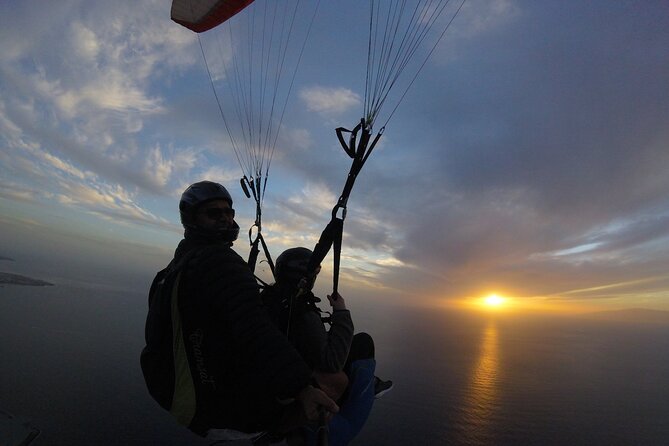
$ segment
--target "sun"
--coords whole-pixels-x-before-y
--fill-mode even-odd
[[[506,299],[496,294],[492,294],[486,297],[485,297],[483,301],[484,303],[487,307],[496,308],[503,306],[506,301]]]
[[[469,309],[489,313],[503,313],[517,310],[518,308],[514,298],[495,293],[490,293],[477,296],[472,296],[461,301],[462,306]]]

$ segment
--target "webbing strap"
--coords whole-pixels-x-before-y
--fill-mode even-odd
[[[339,223],[337,232],[333,241],[334,252],[333,250],[334,257],[333,264],[333,292],[332,296],[336,299],[338,291],[339,274],[340,266],[340,260],[342,243],[343,233],[343,224],[344,220],[342,219],[340,225]]]
[[[335,129],[338,139],[343,149],[352,159],[352,163],[342,193],[332,211],[331,220],[323,231],[314,249],[307,268],[307,274],[302,284],[310,283],[308,279],[313,277],[318,267],[328,253],[332,246],[334,246],[333,258],[333,296],[337,295],[339,279],[340,263],[344,221],[346,217],[346,208],[348,199],[358,175],[383,133],[384,128],[371,140],[372,131],[371,127],[367,126],[363,118],[351,131],[342,127]],[[344,133],[350,133],[348,143],[344,137]],[[297,295],[300,296],[304,291],[301,285]],[[357,139],[360,132],[360,140]]]
[[[260,231],[251,245],[251,249],[249,255],[248,264],[252,272],[255,272],[256,262],[257,264],[257,258],[260,251],[259,244],[261,245],[266,259],[271,271],[273,277],[274,275],[275,267],[270,253],[267,245]],[[250,229],[249,234],[252,233]]]

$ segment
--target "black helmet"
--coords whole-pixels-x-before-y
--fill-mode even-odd
[[[180,201],[179,208],[182,225],[185,227],[192,227],[195,223],[194,218],[197,208],[201,205],[209,201],[220,199],[226,200],[232,208],[233,201],[231,196],[225,187],[217,183],[209,181],[202,181],[191,185],[183,192]]]
[[[209,181],[202,181],[190,185],[183,193],[179,203],[179,207],[181,222],[184,227],[189,232],[195,233],[206,236],[214,236],[230,241],[236,240],[239,232],[239,226],[233,221],[233,226],[223,232],[219,231],[215,234],[208,233],[195,225],[195,215],[198,208],[202,205],[210,201],[220,199],[227,201],[232,208],[233,202],[232,197],[225,187],[220,184]]]
[[[296,285],[300,280],[306,276],[307,272],[307,267],[313,251],[303,247],[297,247],[288,249],[281,253],[276,260],[275,269],[275,277],[278,284],[287,284]]]

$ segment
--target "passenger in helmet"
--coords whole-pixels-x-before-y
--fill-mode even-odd
[[[312,253],[309,249],[301,247],[287,249],[277,257],[275,269],[276,283],[265,288],[261,294],[262,301],[268,309],[271,317],[282,332],[286,333],[289,339],[312,368],[319,371],[333,373],[342,371],[346,362],[352,342],[354,328],[350,313],[346,306],[345,299],[338,295],[336,299],[332,296],[327,296],[333,311],[329,319],[331,326],[327,331],[321,318],[321,311],[317,305],[321,300],[313,294],[312,289],[319,270],[311,277],[307,277],[307,266]],[[304,279],[304,293],[297,297],[298,287]]]
[[[317,304],[322,301],[312,291],[320,266],[311,277],[307,268],[313,251],[302,247],[287,249],[276,258],[275,273],[276,283],[266,287],[261,293],[261,297],[273,321],[287,336],[306,361],[315,371],[315,379],[321,388],[328,389],[330,396],[337,398],[342,410],[330,422],[330,444],[347,445],[361,430],[370,412],[373,400],[392,388],[392,382],[381,380],[375,376],[374,343],[372,337],[366,333],[355,334],[350,312],[346,307],[345,299],[340,295],[326,296],[332,308],[331,316],[325,318]],[[316,442],[316,431],[308,427],[302,430],[309,445]],[[346,378],[342,381],[335,378],[337,372],[343,372]],[[325,325],[324,320],[330,324],[329,331]],[[342,390],[341,385],[349,386]],[[302,292],[298,295],[300,287]]]
[[[234,432],[234,438],[256,438],[262,432],[283,432],[318,418],[319,407],[323,407],[331,414],[338,410],[336,403],[322,391],[310,385],[313,370],[271,321],[261,304],[258,285],[248,265],[231,247],[238,234],[232,197],[222,185],[207,180],[190,185],[182,194],[179,209],[185,232],[169,265],[157,274],[149,293],[149,310],[146,323],[146,346],[141,353],[141,365],[150,394],[182,424],[198,434],[215,440]]]

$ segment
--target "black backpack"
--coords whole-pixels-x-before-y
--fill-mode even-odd
[[[182,269],[198,250],[194,249],[185,254],[178,262],[172,261],[167,267],[157,273],[150,288],[148,302],[148,312],[145,327],[145,337],[146,345],[143,349],[140,356],[140,363],[149,394],[165,409],[170,411],[172,406],[175,387],[172,306],[178,291],[178,282]]]
[[[167,411],[171,410],[175,381],[174,373],[169,373],[174,367],[173,343],[172,334],[171,296],[178,273],[171,262],[168,267],[158,272],[153,281],[149,292],[148,311],[145,327],[145,337],[146,345],[140,354],[140,362],[145,381],[150,394]]]

